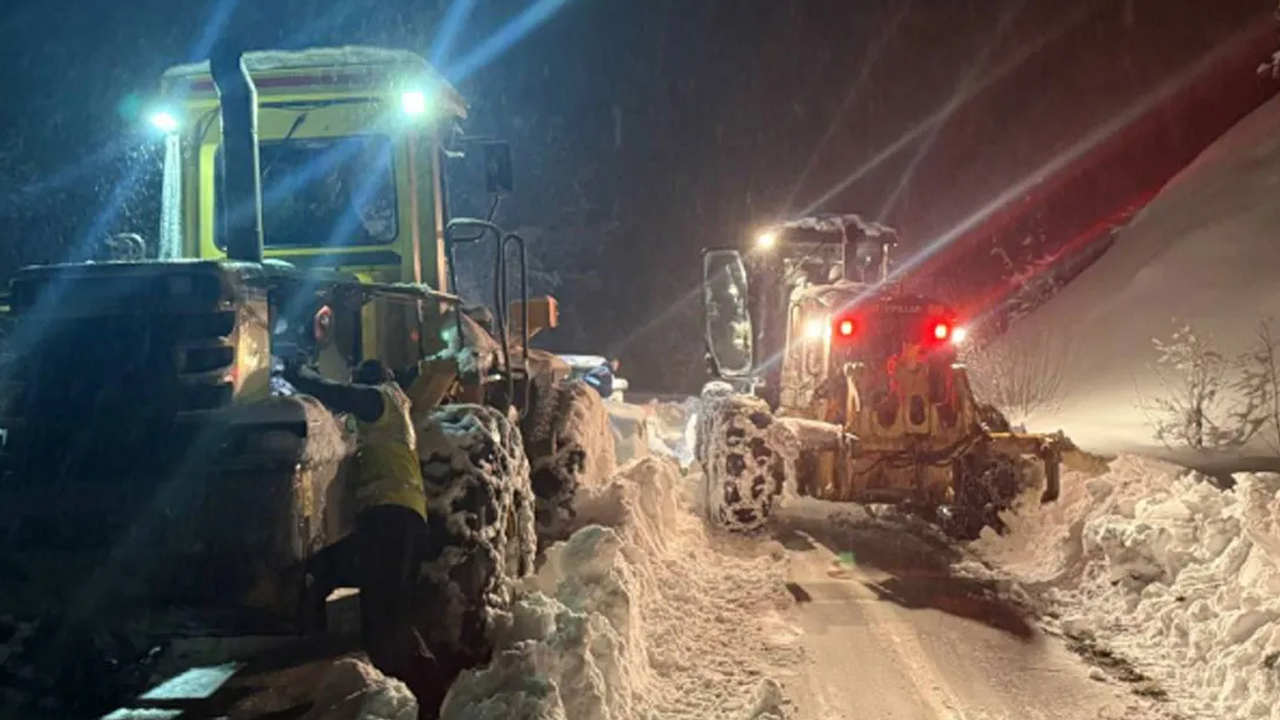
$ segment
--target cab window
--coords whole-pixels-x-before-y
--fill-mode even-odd
[[[320,248],[383,245],[394,241],[398,233],[397,205],[393,145],[389,137],[382,135],[358,135],[354,136],[266,141],[260,144],[260,162],[262,182],[264,242],[266,248]],[[220,146],[215,159],[215,185],[217,192],[216,240],[218,247],[224,249],[227,211],[223,186],[223,152]]]

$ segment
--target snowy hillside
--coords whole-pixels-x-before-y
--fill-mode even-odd
[[[1062,429],[1084,448],[1105,453],[1133,451],[1198,462],[1225,455],[1207,451],[1232,443],[1243,425],[1258,428],[1246,445],[1248,455],[1276,457],[1280,438],[1270,391],[1276,387],[1273,361],[1268,381],[1265,361],[1237,366],[1237,358],[1256,349],[1261,321],[1275,316],[1271,331],[1280,337],[1280,205],[1275,202],[1280,183],[1280,98],[1275,98],[1232,128],[1158,194],[1121,235],[1111,249],[1060,293],[991,346],[991,355],[1005,360],[973,363],[979,383],[1039,385],[1039,389],[1014,388],[1005,395],[1041,395],[1010,412],[1034,431]],[[1252,407],[1253,417],[1237,417],[1247,394],[1235,385],[1254,380],[1253,396],[1272,410]],[[1020,378],[1010,368],[1037,368],[1036,379]],[[1197,342],[1175,340],[1175,332],[1189,327]],[[1154,338],[1172,346],[1163,363]],[[1156,428],[1164,429],[1164,439],[1156,439]],[[1191,452],[1186,447],[1198,445],[1207,450]],[[1199,344],[1199,351],[1178,354]]]

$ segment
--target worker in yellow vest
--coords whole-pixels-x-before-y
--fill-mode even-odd
[[[424,667],[435,664],[414,625],[414,598],[421,561],[421,548],[425,532],[426,498],[416,446],[416,434],[410,416],[410,400],[379,360],[367,360],[357,368],[350,383],[337,383],[302,365],[288,364],[283,377],[300,392],[313,396],[331,410],[354,419],[358,440],[354,488],[357,516],[355,547],[358,559],[362,634],[366,650],[376,667],[413,685],[422,680]]]

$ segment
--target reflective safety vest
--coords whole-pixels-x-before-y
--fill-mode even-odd
[[[383,397],[383,411],[375,422],[355,421],[359,443],[357,454],[357,476],[354,489],[358,512],[375,506],[390,505],[405,507],[426,518],[426,503],[424,486],[416,446],[416,434],[410,416],[410,399],[395,382],[389,382],[377,386]]]

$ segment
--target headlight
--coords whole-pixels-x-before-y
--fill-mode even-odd
[[[809,340],[814,341],[822,339],[826,337],[830,329],[828,322],[824,319],[818,318],[811,318],[804,323],[803,330],[804,337]]]
[[[427,110],[427,100],[424,92],[416,91],[407,91],[402,94],[401,99],[402,108],[405,113],[409,115],[419,115],[424,114]]]
[[[149,124],[155,129],[167,134],[171,134],[177,132],[180,125],[177,117],[170,112],[164,110],[160,110],[152,113],[148,118]]]

